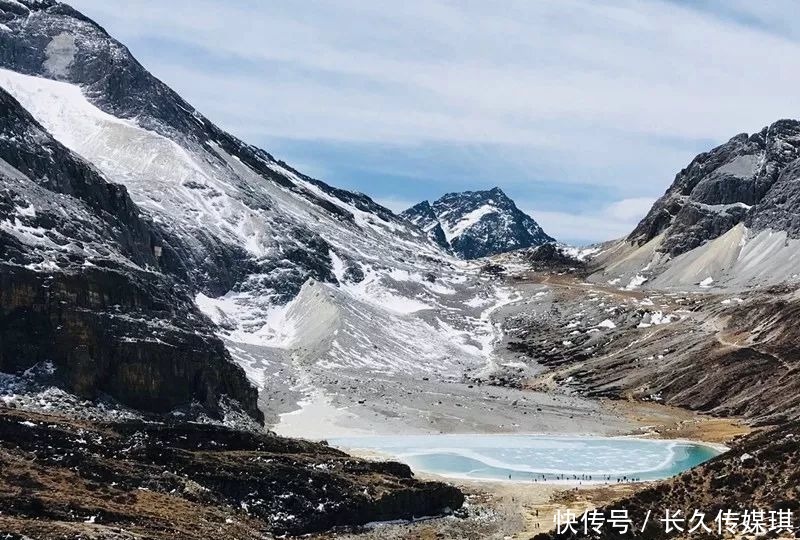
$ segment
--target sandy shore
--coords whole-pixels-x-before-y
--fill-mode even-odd
[[[619,414],[623,415],[640,425],[632,434],[636,436],[675,440],[683,440],[714,445],[724,445],[752,431],[749,426],[735,418],[721,418],[700,414],[675,407],[649,402],[619,401],[604,401],[604,407]]]
[[[452,516],[420,521],[413,523],[374,524],[362,530],[351,532],[328,533],[311,537],[315,539],[337,538],[351,540],[424,540],[447,539],[504,540],[529,540],[533,535],[553,529],[555,515],[560,510],[563,514],[568,509],[577,515],[599,505],[610,503],[643,488],[646,484],[625,484],[606,486],[584,486],[540,483],[534,484],[495,482],[448,481],[460,487],[468,499],[461,517]],[[432,480],[442,480],[434,475],[417,475]]]

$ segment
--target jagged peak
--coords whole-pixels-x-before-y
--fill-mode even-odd
[[[489,189],[447,193],[431,204],[427,201],[420,202],[402,213],[403,217],[424,228],[430,235],[435,234],[442,236],[453,251],[463,258],[471,259],[500,253],[553,241],[542,229],[534,219],[519,209],[511,198],[506,195],[500,187],[496,186]]]
[[[423,200],[416,204],[401,212],[401,214],[404,214],[412,212],[421,211],[432,210],[432,206],[428,200]]]
[[[661,234],[666,235],[658,249],[675,257],[723,234],[739,223],[744,221],[750,225],[757,224],[762,228],[769,222],[796,235],[796,228],[788,217],[777,218],[779,212],[774,208],[769,220],[758,218],[782,174],[800,155],[800,121],[792,119],[780,119],[754,133],[740,133],[712,149],[699,154],[677,174],[671,185],[627,238],[629,242],[642,245]],[[793,199],[788,191],[770,202],[775,206],[779,201]]]
[[[483,197],[488,198],[494,196],[509,198],[507,194],[499,187],[496,186],[492,188],[481,190],[468,190],[457,192],[448,192],[437,200],[441,200],[451,198],[474,198]]]

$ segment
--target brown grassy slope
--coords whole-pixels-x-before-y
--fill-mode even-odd
[[[376,463],[354,458],[325,445],[198,424],[175,425],[128,423],[97,425],[51,416],[0,408],[0,531],[39,539],[62,538],[180,538],[184,539],[261,538],[268,533],[303,533],[382,520],[403,519],[437,514],[460,507],[464,497],[458,489],[436,482],[414,480],[407,466],[396,463]]]

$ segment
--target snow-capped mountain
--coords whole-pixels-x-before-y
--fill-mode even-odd
[[[21,298],[2,326],[19,330],[17,337],[3,334],[0,372],[12,354],[17,355],[8,369],[27,369],[46,357],[54,358],[56,372],[71,375],[67,366],[83,366],[69,390],[90,398],[100,392],[137,407],[146,397],[133,398],[131,388],[149,384],[149,397],[169,385],[186,390],[158,406],[159,412],[186,401],[216,406],[224,394],[245,402],[245,411],[258,418],[253,395],[231,358],[261,392],[261,409],[273,416],[293,409],[298,398],[331,400],[317,389],[328,380],[333,395],[340,390],[329,374],[431,374],[455,378],[487,364],[496,330],[486,314],[511,296],[478,270],[455,258],[419,228],[362,195],[338,189],[299,172],[265,152],[221,130],[140,65],[125,47],[93,22],[67,5],[51,0],[0,1],[0,87],[5,91],[6,113],[26,116],[32,135],[24,138],[15,126],[4,132],[1,177],[6,192],[17,182],[25,182],[1,208],[3,273],[24,274],[29,282],[80,282],[80,287],[67,287],[61,304],[27,297],[15,289],[1,291]],[[25,332],[32,313],[45,313],[46,336],[63,346],[28,354],[7,347],[36,340]],[[104,334],[81,343],[86,323],[60,324],[64,310],[100,319]],[[494,226],[485,215],[477,229],[503,225],[498,242],[525,221],[498,215]],[[264,404],[274,386],[296,388],[296,398]],[[498,194],[492,199],[498,208],[514,205]],[[37,168],[33,171],[26,156],[38,152]],[[110,370],[125,377],[101,377]],[[194,338],[172,329],[195,331]],[[175,349],[195,353],[167,354]]]
[[[112,181],[125,185],[138,205],[187,240],[180,253],[199,289],[219,295],[242,283],[244,276],[258,274],[258,289],[272,288],[275,300],[285,301],[293,297],[308,278],[336,283],[330,251],[335,250],[347,265],[352,258],[350,254],[373,240],[390,241],[417,253],[424,237],[368,197],[340,190],[300,174],[262,150],[252,147],[216,127],[163,83],[147,72],[130,54],[125,47],[106,34],[104,30],[64,4],[52,1],[0,4],[8,31],[0,32],[0,66],[6,68],[0,76],[0,85],[16,97],[54,137],[92,163]],[[435,257],[438,253],[434,246],[420,247]]]
[[[464,259],[473,259],[523,248],[545,244],[554,240],[544,232],[535,220],[517,208],[514,202],[498,187],[488,190],[446,194],[432,204],[424,201],[404,211],[401,215],[424,230],[431,240],[442,246],[447,247]]]

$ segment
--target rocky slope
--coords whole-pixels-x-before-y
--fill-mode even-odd
[[[353,458],[325,445],[233,430],[213,425],[144,423],[138,422],[93,424],[60,417],[0,409],[0,532],[14,538],[54,539],[59,538],[149,539],[266,538],[287,533],[296,535],[343,526],[359,526],[368,522],[429,516],[455,510],[463,504],[463,495],[455,488],[440,483],[415,480],[406,464],[369,462]]]
[[[261,150],[246,144],[216,127],[165,85],[146,71],[121,44],[93,22],[63,3],[51,1],[0,2],[0,67],[0,85],[34,118],[41,131],[93,166],[92,174],[130,198],[122,199],[146,226],[128,219],[121,231],[121,257],[171,282],[168,286],[153,280],[153,289],[178,290],[183,300],[164,303],[197,314],[186,298],[192,298],[221,327],[216,331],[233,342],[261,348],[233,358],[246,367],[250,381],[262,389],[267,383],[267,370],[290,336],[323,338],[316,322],[299,315],[289,322],[276,315],[276,309],[295,299],[306,282],[345,292],[347,305],[366,303],[369,310],[381,305],[380,317],[392,319],[417,310],[419,294],[428,297],[446,287],[421,278],[432,274],[445,280],[460,273],[449,256],[427,238],[425,234],[363,195],[343,191],[303,175]],[[72,215],[88,217],[47,222],[45,229],[69,229],[78,238],[89,235],[95,208]],[[45,189],[37,199],[21,204],[21,212],[46,214],[37,208],[58,207],[60,201]],[[96,247],[76,255],[72,268],[97,268],[106,254]],[[16,236],[25,258],[41,248],[22,229]],[[7,142],[17,152],[29,152],[34,140],[15,139],[12,127]],[[17,215],[16,205],[5,207],[8,222],[33,223],[36,219]],[[48,256],[33,257],[51,266],[51,272],[69,270]],[[435,327],[426,330],[445,347],[447,339]],[[136,268],[126,265],[121,280],[131,279]],[[179,345],[180,350],[202,350],[201,343]],[[130,329],[124,339],[148,342]],[[214,331],[203,321],[196,329],[210,335]],[[417,279],[427,287],[407,286],[404,282]],[[348,323],[338,335],[356,332]],[[183,317],[184,325],[194,325],[194,319]],[[363,356],[362,351],[353,351],[353,360]],[[86,188],[91,198],[96,188]],[[110,214],[125,209],[109,208]],[[332,325],[329,336],[339,330]]]
[[[543,286],[542,293],[528,310],[507,321],[509,348],[548,370],[518,382],[534,389],[557,383],[556,389],[587,396],[657,402],[720,416],[742,417],[755,424],[780,424],[783,420],[800,420],[800,389],[797,382],[798,364],[797,331],[793,322],[800,306],[794,289],[784,287],[733,295],[622,291],[613,287],[588,284],[571,275],[531,278]]]
[[[506,321],[508,345],[522,363],[547,368],[533,374],[519,370],[516,377],[508,376],[503,383],[533,389],[626,401],[656,402],[722,417],[740,417],[757,430],[753,435],[729,443],[733,450],[674,479],[649,486],[637,494],[606,506],[603,510],[627,509],[640,527],[649,509],[656,518],[638,538],[720,538],[719,534],[667,535],[657,517],[663,517],[665,509],[681,510],[684,518],[696,511],[704,512],[709,526],[720,509],[734,511],[791,509],[796,513],[800,505],[800,494],[796,487],[800,409],[798,381],[797,319],[798,299],[796,286],[785,285],[734,293],[625,290],[613,285],[588,283],[574,276],[538,274],[521,275],[516,280],[541,285],[541,291],[534,296],[529,309]],[[601,534],[556,535],[547,532],[536,538],[624,538],[607,525]]]
[[[158,270],[178,283],[212,321],[234,360],[245,369],[250,382],[258,387],[271,421],[313,390],[316,380],[327,377],[333,368],[352,367],[360,370],[432,372],[456,358],[467,368],[483,363],[486,352],[475,345],[474,334],[492,331],[484,321],[448,310],[436,318],[428,316],[434,309],[461,305],[456,299],[481,294],[490,303],[499,293],[415,227],[363,195],[340,190],[302,174],[267,153],[223,132],[147,71],[131,56],[130,52],[95,23],[65,5],[49,0],[0,3],[0,19],[7,30],[0,33],[0,86],[13,96],[53,138],[92,165],[107,182],[123,186],[143,218],[163,238]]]
[[[433,241],[440,245],[448,247],[461,258],[474,259],[543,244],[553,241],[531,217],[519,210],[511,199],[499,187],[484,191],[472,191],[446,194],[432,204],[424,201],[404,211],[401,215],[424,230]]]
[[[224,395],[236,401],[255,419],[263,418],[256,405],[256,393],[246,381],[242,370],[233,364],[209,321],[195,308],[188,290],[179,284],[186,271],[172,247],[174,239],[143,217],[123,187],[108,183],[95,169],[57,142],[7,92],[0,90],[0,347],[0,372],[20,372],[51,361],[62,386],[83,399],[107,395],[126,405],[159,413],[198,402],[214,415],[221,415]]]
[[[628,241],[641,245],[662,234],[664,238],[658,250],[674,256],[683,253],[719,236],[741,222],[745,222],[756,230],[771,227],[789,232],[791,237],[796,237],[800,231],[784,213],[782,219],[775,219],[780,210],[786,211],[791,205],[788,192],[796,175],[794,163],[800,156],[800,122],[792,120],[780,120],[752,135],[739,134],[726,143],[708,152],[699,155],[684,169],[678,173],[673,183],[629,236]]]
[[[797,213],[796,180],[800,153],[800,121],[781,120],[752,135],[742,134],[693,160],[626,240],[604,245],[590,264],[595,289],[614,300],[617,311],[606,343],[587,354],[584,335],[569,339],[575,350],[558,351],[559,360],[546,360],[564,366],[563,376],[590,393],[619,397],[654,398],[673,405],[724,415],[736,415],[771,424],[800,417],[798,394],[794,319],[797,308],[797,264],[800,259],[799,233],[793,216]],[[670,311],[668,324],[638,328],[637,316],[623,318],[624,304],[634,304],[639,312],[655,310],[635,303],[644,300],[657,305],[661,323]],[[561,322],[546,325],[555,331]],[[574,351],[578,362],[569,360]]]
[[[444,249],[448,250],[452,249],[439,220],[431,204],[427,201],[423,201],[401,213],[402,216],[421,229],[427,234],[428,238]]]
[[[179,255],[190,272],[191,285],[215,297],[234,288],[253,288],[279,302],[291,299],[308,278],[336,283],[330,251],[352,266],[356,248],[393,238],[399,249],[412,245],[419,252],[422,235],[365,196],[337,189],[298,173],[264,151],[248,145],[216,127],[168,87],[148,73],[123,46],[93,22],[66,5],[52,1],[0,4],[2,19],[9,31],[0,33],[0,66],[13,70],[4,72],[0,84],[10,92],[61,142],[97,166],[111,181],[126,185],[134,201],[158,222],[168,223],[171,230],[185,242]]]
[[[726,285],[741,288],[772,284],[795,279],[797,273],[790,271],[800,256],[800,229],[795,210],[798,199],[798,166],[800,155],[800,121],[780,120],[754,134],[739,134],[723,145],[698,156],[684,169],[678,173],[673,183],[626,239],[605,249],[598,257],[597,266],[602,268],[597,279],[619,279],[633,287],[646,283],[653,287]]]
[[[545,533],[535,536],[535,540],[554,538],[594,538],[598,539],[635,538],[657,539],[670,538],[754,538],[755,520],[745,518],[742,512],[764,511],[760,537],[779,522],[778,511],[791,512],[793,526],[766,534],[766,538],[795,537],[798,532],[796,517],[800,509],[800,492],[796,483],[800,461],[800,424],[791,421],[777,428],[765,430],[739,441],[732,450],[675,478],[645,489],[599,510],[604,519],[611,519],[611,510],[627,510],[637,531],[624,535],[618,533],[607,520],[599,533],[591,530],[584,534],[582,521],[576,528],[578,533]],[[679,527],[684,531],[674,530],[668,534],[663,523],[666,508],[674,514],[679,511]],[[699,512],[707,529],[689,530],[698,523],[695,511]],[[717,516],[728,511],[732,513],[730,521],[714,522]],[[643,527],[648,511],[652,516]]]

